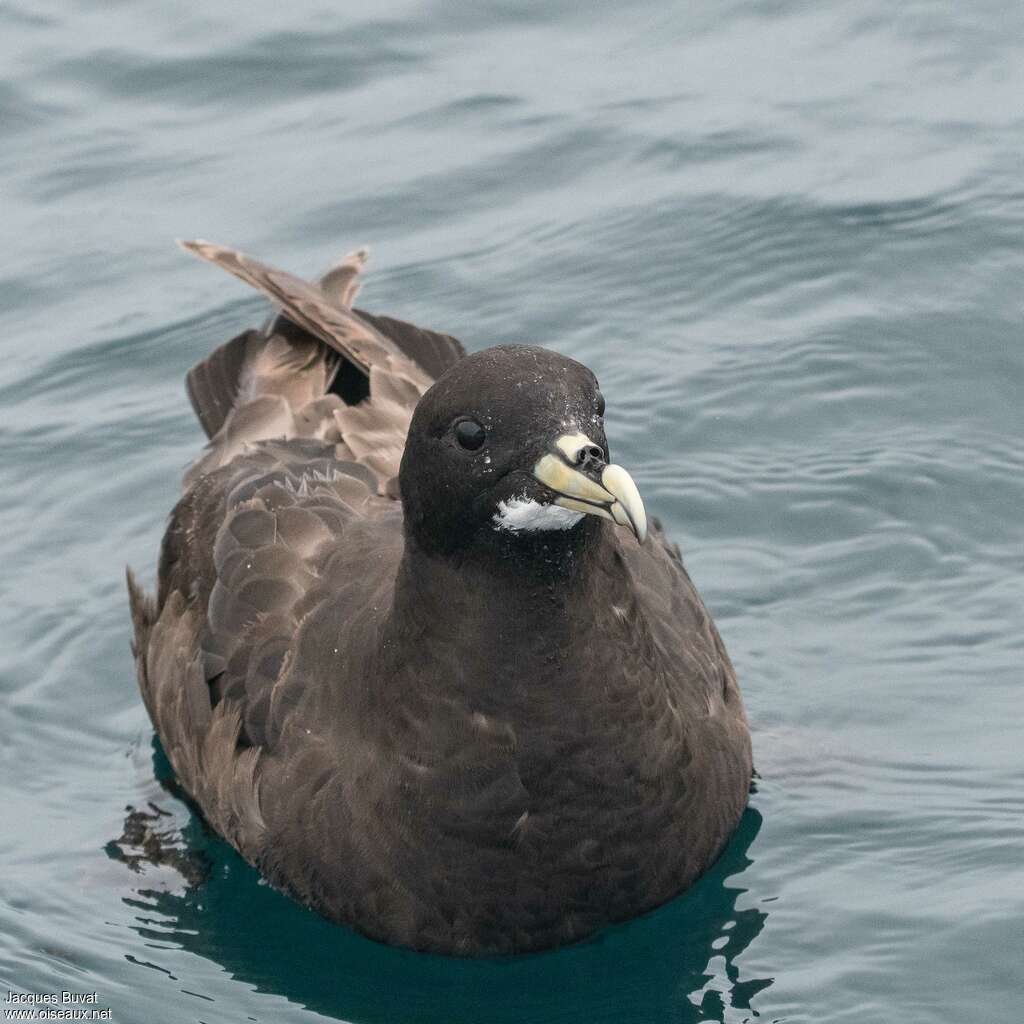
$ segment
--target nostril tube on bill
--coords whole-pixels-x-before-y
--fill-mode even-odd
[[[603,461],[604,454],[602,449],[598,446],[594,444],[587,444],[580,447],[576,455],[576,465],[583,466],[594,461]]]

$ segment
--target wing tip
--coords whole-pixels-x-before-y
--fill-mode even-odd
[[[331,266],[330,270],[346,267],[361,268],[366,264],[370,256],[370,247],[364,245],[347,252]]]
[[[131,644],[133,655],[137,658],[144,653],[148,645],[149,633],[157,618],[157,603],[156,598],[147,593],[138,581],[130,566],[126,566],[125,575],[129,599],[130,613],[133,625],[133,638]]]
[[[189,239],[178,238],[174,240],[178,247],[189,254],[204,260],[210,261],[214,259],[217,253],[224,251],[224,247],[201,238]]]

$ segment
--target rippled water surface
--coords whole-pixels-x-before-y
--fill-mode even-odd
[[[0,2],[0,345],[1,736],[0,985],[26,992],[93,991],[119,1022],[594,1022],[1019,1022],[1024,934],[1024,759],[1022,747],[1024,428],[1022,322],[1024,195],[1024,9],[1018,4],[732,2],[698,5],[539,2],[405,5],[88,3]],[[231,243],[308,275],[359,243],[374,247],[363,304],[457,334],[470,347],[535,339],[589,363],[603,381],[612,447],[681,546],[738,667],[754,731],[759,783],[739,832],[713,871],[677,902],[575,948],[501,963],[458,962],[388,949],[327,924],[270,890],[178,800],[135,688],[122,571],[128,561],[151,580],[162,524],[201,436],[182,392],[183,371],[216,344],[263,317],[264,304],[236,282],[179,254],[171,239],[198,235]],[[153,801],[174,842],[161,865],[139,861],[124,815]],[[190,866],[210,877],[188,885]]]

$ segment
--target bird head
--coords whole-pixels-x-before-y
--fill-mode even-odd
[[[647,522],[643,502],[629,473],[611,462],[603,424],[604,400],[593,372],[580,363],[543,348],[519,345],[494,347],[466,357],[446,372],[420,399],[411,422],[399,478],[408,531],[423,548],[438,552],[460,551],[481,544],[500,542],[504,550],[541,541],[548,545],[569,544],[587,531],[622,526],[641,544],[647,536]]]

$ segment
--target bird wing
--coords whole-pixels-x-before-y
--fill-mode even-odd
[[[129,572],[135,658],[144,701],[176,773],[215,828],[252,859],[259,850],[264,827],[259,798],[260,760],[270,755],[290,713],[287,679],[302,622],[327,598],[349,585],[356,612],[365,596],[390,585],[401,549],[401,510],[395,485],[409,421],[420,396],[437,376],[465,354],[455,338],[351,308],[366,252],[352,253],[312,284],[228,248],[192,241],[183,247],[241,278],[271,298],[281,311],[262,329],[244,331],[190,370],[186,390],[211,443],[185,476],[184,494],[173,512],[162,546],[156,597],[148,596]],[[359,557],[358,580],[339,578],[338,554]]]
[[[397,494],[396,478],[411,414],[420,396],[440,374],[465,354],[457,339],[389,317],[377,316],[351,307],[366,258],[364,249],[350,254],[312,283],[227,247],[199,240],[180,243],[187,251],[230,272],[268,297],[281,312],[261,331],[247,331],[221,346],[189,372],[186,383],[191,402],[211,442],[206,454],[189,472],[192,480],[226,464],[248,444],[271,438],[314,438],[340,444],[339,455],[363,463],[378,476],[380,493]]]
[[[296,439],[287,442],[261,442],[225,466],[207,474],[190,487],[172,513],[160,556],[157,596],[147,596],[129,572],[129,588],[135,635],[133,647],[143,698],[165,750],[179,778],[214,827],[251,859],[259,855],[264,829],[259,793],[261,759],[272,753],[293,709],[287,681],[302,622],[327,600],[337,601],[339,588],[356,584],[363,597],[392,578],[401,550],[401,505],[377,495],[377,479],[364,466],[336,458],[334,445]],[[337,556],[349,557],[360,552],[360,579],[338,580]],[[360,607],[359,595],[353,593],[353,612]]]
[[[348,302],[354,294],[354,282],[366,257],[363,250],[347,255],[340,265],[327,272],[322,280],[328,282],[328,290],[257,260],[237,250],[202,240],[181,242],[185,250],[220,267],[259,290],[288,315],[289,319],[368,373],[372,367],[387,364],[390,359],[409,363],[408,357],[391,339],[353,313]],[[343,271],[347,271],[346,286],[333,290],[329,284]],[[419,370],[421,380],[428,376]]]
[[[702,833],[723,839],[730,833],[743,805],[752,769],[749,733],[735,671],[720,635],[684,564],[679,546],[667,537],[659,520],[651,519],[649,541],[641,546],[629,538],[622,540],[620,550],[633,582],[633,599],[637,607],[629,615],[645,622],[657,647],[669,653],[667,683],[674,697],[657,729],[663,732],[691,728],[699,721],[703,741],[690,746],[692,761],[685,771],[693,777],[708,780],[718,791],[714,799],[698,799],[696,790],[687,790],[684,799],[698,803],[715,819],[702,822]]]

